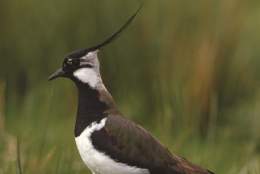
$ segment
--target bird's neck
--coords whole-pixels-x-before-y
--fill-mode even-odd
[[[75,129],[74,134],[75,132],[75,137],[79,136],[84,129],[89,125],[94,122],[98,122],[107,116],[108,116],[109,113],[113,112],[117,112],[117,110],[113,99],[109,92],[108,92],[103,84],[97,88],[93,89],[87,85],[80,85],[82,84],[76,86],[78,86],[78,106],[76,122]]]

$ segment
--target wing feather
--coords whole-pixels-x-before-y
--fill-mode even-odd
[[[140,126],[125,118],[118,115],[109,115],[105,127],[100,131],[94,132],[91,138],[94,145],[97,149],[105,153],[113,159],[129,165],[148,169],[153,174],[208,174],[208,171],[201,168],[197,166],[192,164],[184,159],[173,154],[148,132]]]

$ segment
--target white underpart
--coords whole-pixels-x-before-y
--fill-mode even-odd
[[[81,68],[77,70],[72,74],[76,77],[76,78],[82,82],[90,85],[90,87],[95,88],[96,88],[96,87],[101,80],[100,76],[97,73],[97,72],[90,68]]]
[[[106,118],[103,118],[100,123],[95,122],[93,123],[84,130],[81,134],[81,135],[75,138],[78,149],[81,156],[84,162],[92,172],[94,174],[149,174],[149,172],[147,169],[143,169],[129,166],[123,163],[117,162],[105,154],[95,149],[92,143],[91,138],[91,134],[96,131],[100,130],[105,126],[106,122]]]

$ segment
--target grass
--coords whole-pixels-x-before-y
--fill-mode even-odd
[[[150,131],[173,152],[207,168],[217,173],[226,174],[260,174],[260,109],[259,46],[260,38],[259,31],[260,1],[252,0],[245,1],[235,0],[196,0],[168,0],[162,1],[150,0],[145,2],[142,12],[122,37],[100,52],[103,80],[113,95],[121,111],[129,118],[140,124]],[[76,90],[70,82],[61,80],[52,83],[46,82],[47,76],[60,65],[65,54],[75,49],[89,46],[101,40],[117,28],[138,6],[138,1],[104,1],[80,0],[76,3],[70,0],[42,1],[24,0],[22,4],[16,0],[0,1],[0,52],[1,56],[0,73],[0,174],[12,174],[16,173],[31,174],[39,173],[86,174],[88,170],[83,164],[76,149],[73,134],[76,106]],[[15,138],[19,136],[19,144]]]
[[[26,98],[22,107],[18,110],[11,114],[20,113],[19,117],[12,116],[6,120],[7,128],[1,136],[1,156],[0,173],[6,174],[23,172],[27,174],[34,173],[63,173],[68,174],[75,173],[79,174],[87,173],[88,169],[83,164],[75,146],[73,135],[73,127],[75,111],[75,104],[72,105],[73,107],[65,109],[61,107],[63,103],[68,106],[65,101],[60,101],[60,97],[62,93],[58,91],[61,84],[56,85],[48,84],[49,87],[40,88],[35,90]],[[188,159],[196,163],[206,167],[218,173],[233,174],[237,173],[246,174],[259,174],[260,166],[259,153],[257,153],[257,144],[252,140],[242,140],[232,136],[228,130],[222,130],[221,133],[216,133],[214,136],[203,139],[198,136],[191,135],[184,130],[171,130],[179,133],[172,133],[170,130],[166,135],[164,131],[157,130],[156,125],[146,127],[157,137],[168,146],[171,151]],[[76,103],[73,96],[71,103]],[[19,142],[14,138],[19,135]],[[60,102],[61,106],[53,106]],[[42,100],[38,101],[39,97]]]
[[[21,163],[21,159],[20,148],[20,144],[19,139],[18,137],[16,141],[17,141],[16,151],[17,151],[16,157],[17,155],[17,172],[18,174],[22,174],[23,173]]]

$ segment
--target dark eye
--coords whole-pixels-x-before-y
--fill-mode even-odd
[[[73,60],[72,59],[68,59],[66,63],[68,64],[66,65],[72,65],[73,64]]]
[[[66,59],[65,60],[63,66],[64,69],[67,70],[71,70],[75,69],[79,66],[80,62],[78,59],[74,59],[68,58]]]
[[[79,66],[80,61],[77,59],[68,59],[68,64],[72,66]]]

